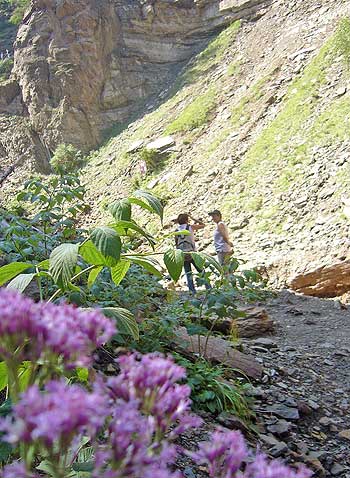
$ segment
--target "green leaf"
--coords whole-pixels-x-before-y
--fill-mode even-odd
[[[111,269],[111,276],[114,283],[114,284],[118,286],[124,278],[131,264],[130,261],[122,260],[120,260],[117,264],[117,265],[112,268]]]
[[[45,473],[45,474],[50,476],[53,477],[55,476],[55,470],[51,463],[47,460],[43,460],[36,468],[36,469]]]
[[[79,249],[79,253],[84,260],[88,263],[94,265],[112,267],[118,262],[113,258],[107,258],[102,255],[90,239],[82,245]]]
[[[38,264],[37,263],[37,267],[44,270],[48,270],[50,265],[50,263],[49,259],[47,259],[43,261]]]
[[[154,258],[150,257],[129,256],[129,255],[125,257],[132,262],[142,267],[148,271],[149,272],[162,279],[162,275],[161,272],[156,268],[161,266],[159,264]]]
[[[98,266],[90,271],[88,278],[88,287],[89,289],[92,287],[96,280],[99,274],[103,269],[103,266]]]
[[[31,264],[20,262],[13,262],[13,263],[3,266],[0,269],[0,286],[1,286],[15,277],[19,274],[28,269],[34,266]]]
[[[94,469],[94,461],[89,461],[91,462],[79,463],[77,462],[73,463],[72,467],[75,472],[85,472],[92,473]]]
[[[13,279],[7,286],[7,288],[17,290],[22,293],[29,285],[37,274],[36,273],[33,273],[29,274],[20,274]]]
[[[194,262],[198,269],[203,270],[205,265],[205,259],[202,255],[202,254],[196,252],[192,252],[192,258]]]
[[[124,234],[126,230],[130,229],[136,232],[137,232],[144,237],[145,237],[151,246],[153,248],[156,243],[155,239],[146,231],[135,223],[130,221],[119,221],[115,224],[111,225],[111,227],[115,229],[117,233]]]
[[[134,316],[131,312],[123,308],[109,307],[107,308],[102,308],[101,311],[104,315],[113,319],[116,320],[118,332],[119,334],[131,336],[135,340],[139,340],[139,329],[138,325]]]
[[[176,282],[178,281],[181,275],[182,270],[184,263],[184,252],[178,249],[170,248],[164,255],[164,262],[169,273],[172,279]]]
[[[143,190],[138,190],[134,192],[133,198],[129,198],[130,203],[136,200],[134,199],[140,200],[144,204],[136,203],[138,205],[156,214],[160,217],[161,221],[163,221],[164,208],[160,200],[148,192]],[[148,206],[149,207],[145,207],[145,205]]]
[[[202,252],[201,255],[205,260],[207,265],[210,265],[214,267],[220,274],[223,272],[223,268],[222,267],[216,259],[212,256],[208,254]]]
[[[0,406],[0,417],[5,417],[11,414],[12,412],[12,403],[10,399],[6,399]]]
[[[87,368],[79,367],[76,369],[76,373],[79,381],[84,383],[88,382],[89,374],[89,369]]]
[[[120,237],[115,230],[111,228],[106,226],[101,226],[92,231],[91,236],[91,240],[98,250],[100,252],[106,257],[114,258],[118,261],[120,257],[121,247],[122,246]]]
[[[7,367],[5,362],[0,362],[0,391],[4,390],[7,386],[8,384],[8,374]]]
[[[130,221],[131,219],[131,204],[129,200],[125,198],[114,202],[111,206],[110,204],[109,210],[114,218],[119,221],[121,220],[124,221]]]
[[[6,442],[0,441],[0,462],[6,462],[10,456],[12,452],[12,446]]]
[[[61,289],[65,289],[68,285],[71,279],[77,264],[78,257],[79,245],[77,244],[65,243],[55,248],[52,252],[50,256],[50,266],[49,271],[52,275],[55,282]]]
[[[30,378],[31,374],[31,367],[32,365],[30,361],[26,361],[21,364],[21,365],[19,369],[19,373],[18,377],[19,381],[20,391],[23,392],[28,388]]]

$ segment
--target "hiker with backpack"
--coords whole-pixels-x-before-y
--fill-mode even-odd
[[[175,236],[176,248],[182,250],[184,253],[184,269],[186,276],[188,286],[189,290],[194,295],[196,291],[193,279],[192,268],[192,264],[198,272],[202,272],[197,266],[194,261],[191,254],[187,254],[190,252],[196,252],[195,237],[194,233],[198,230],[203,229],[205,225],[201,220],[195,220],[188,214],[183,213],[179,215],[176,222],[178,223],[177,231],[188,231],[190,234],[179,235]],[[190,219],[192,218],[193,224],[189,224]]]

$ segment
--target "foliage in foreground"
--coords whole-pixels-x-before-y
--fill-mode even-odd
[[[0,352],[8,367],[10,397],[13,402],[12,412],[0,420],[0,427],[4,434],[3,440],[13,445],[12,462],[1,471],[2,478],[32,478],[40,476],[58,478],[78,477],[107,478],[180,478],[181,474],[171,468],[179,451],[172,443],[187,430],[200,425],[200,420],[189,413],[189,386],[177,383],[185,377],[184,369],[170,359],[157,354],[143,355],[133,354],[119,358],[120,375],[107,379],[98,375],[88,388],[67,382],[64,378],[71,367],[77,365],[76,358],[83,356],[91,363],[92,351],[95,346],[108,340],[115,331],[115,325],[97,311],[85,312],[66,306],[41,303],[37,304],[15,292],[2,289],[0,293]],[[208,443],[202,443],[196,453],[181,450],[198,463],[207,465],[211,478],[257,477],[296,478],[308,478],[311,474],[305,469],[294,471],[278,462],[269,462],[260,454],[253,460],[240,433],[216,431]],[[24,393],[17,394],[17,362],[31,359],[37,359]],[[72,334],[74,339],[70,344],[65,339]],[[61,374],[57,370],[57,363],[61,363]]]
[[[8,79],[10,76],[13,66],[13,60],[10,58],[6,58],[2,60],[0,60],[0,81],[4,81]]]

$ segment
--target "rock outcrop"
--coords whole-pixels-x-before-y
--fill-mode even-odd
[[[350,260],[340,262],[329,266],[321,267],[313,271],[298,275],[291,280],[290,287],[297,292],[316,297],[327,298],[336,297],[341,295],[350,291]]]
[[[102,2],[97,0],[32,0],[30,9],[27,13],[19,30],[15,46],[15,62],[13,77],[18,86],[17,102],[20,97],[24,113],[29,115],[33,128],[50,151],[54,150],[59,142],[71,143],[86,151],[94,147],[101,141],[104,132],[116,124],[126,122],[145,99],[158,92],[161,86],[196,52],[220,29],[235,19],[254,15],[267,0],[215,0],[205,1],[187,0],[179,1],[159,0],[142,2],[138,0],[107,0]],[[0,113],[14,113],[13,103],[15,99],[12,90],[4,95],[0,103]]]

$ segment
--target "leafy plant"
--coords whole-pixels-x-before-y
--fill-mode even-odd
[[[77,177],[70,175],[63,176],[59,175],[51,178],[46,182],[39,179],[31,179],[25,183],[23,191],[19,193],[17,197],[20,202],[24,202],[34,205],[35,209],[31,217],[3,210],[0,225],[0,251],[7,256],[7,260],[40,261],[47,257],[51,250],[66,239],[77,240],[78,236],[84,234],[84,231],[76,227],[76,219],[79,213],[86,211],[87,206],[84,201],[85,188]]]
[[[6,58],[2,60],[0,60],[0,81],[4,81],[8,79],[10,76],[13,66],[13,59],[11,58]]]
[[[82,152],[70,144],[60,144],[56,149],[52,158],[50,162],[52,168],[56,173],[63,174],[73,173],[79,169],[84,163],[84,158]]]
[[[30,0],[8,0],[8,2],[14,9],[10,19],[13,24],[18,25],[22,20],[24,16],[25,12],[28,7],[30,3]]]
[[[335,36],[334,46],[337,53],[341,54],[347,67],[350,68],[350,17],[345,17],[340,20]]]
[[[187,384],[191,387],[191,396],[193,409],[198,412],[204,410],[216,415],[225,411],[233,414],[248,422],[253,416],[246,397],[245,396],[245,386],[237,382],[230,381],[230,382],[224,380],[225,371],[223,367],[212,365],[204,359],[200,359],[193,362],[175,353],[175,358],[177,362],[186,369]]]

